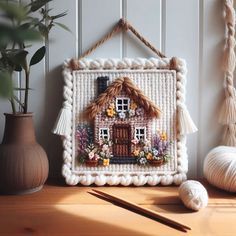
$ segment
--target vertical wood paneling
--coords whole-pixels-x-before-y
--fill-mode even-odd
[[[82,30],[81,28],[82,52],[88,49],[96,42],[108,32],[117,22],[121,16],[121,0],[101,0],[97,1],[91,0],[82,0],[82,9],[81,13],[82,15],[81,20],[83,21],[81,22]],[[96,49],[97,50],[88,57],[92,58],[101,57],[107,58],[112,57],[117,57],[117,58],[121,57],[121,34],[115,36],[100,47]]]
[[[224,34],[224,28],[222,16],[223,1],[219,0],[212,1],[196,0],[92,0],[77,0],[63,1],[53,0],[49,6],[56,14],[68,9],[68,15],[59,21],[70,27],[72,34],[55,27],[50,34],[50,42],[46,43],[48,52],[45,60],[31,69],[31,87],[36,89],[30,92],[30,110],[35,113],[35,122],[38,139],[42,143],[48,154],[50,162],[50,176],[60,176],[61,168],[62,152],[60,138],[51,134],[51,130],[61,106],[63,81],[61,74],[61,66],[65,58],[75,57],[90,47],[114,26],[120,17],[124,17],[158,49],[162,50],[168,57],[177,56],[186,59],[188,68],[187,95],[187,105],[194,121],[198,124],[199,132],[188,137],[189,169],[189,177],[195,177],[202,174],[202,163],[207,152],[219,143],[222,136],[222,128],[217,121],[217,114],[223,95],[222,87],[223,83],[218,61],[221,57],[222,41]],[[149,57],[155,55],[130,34],[123,36],[118,35],[96,50],[90,57]],[[2,137],[4,124],[3,112],[10,112],[10,106],[7,102],[0,100],[0,138]],[[30,50],[31,56],[34,51],[42,45],[37,43]]]
[[[158,50],[161,50],[161,41],[162,37],[161,32],[161,0],[150,0],[146,1],[140,0],[126,0],[122,3],[124,4],[123,9],[123,15],[144,37],[148,39],[150,43],[154,45]],[[129,32],[128,34],[125,34],[124,39],[123,51],[124,57],[145,57],[149,58],[151,56],[155,56],[152,51],[142,44],[139,40]]]
[[[176,56],[184,58],[187,62],[188,71],[187,82],[187,94],[186,98],[189,111],[192,117],[196,124],[198,124],[199,110],[198,106],[199,90],[199,6],[199,2],[195,0],[177,0],[179,1],[166,0],[166,4],[165,9],[166,9],[165,16],[166,33],[165,40],[166,38],[165,47],[166,55],[169,57]],[[189,135],[187,144],[188,148],[189,160],[189,177],[195,177],[197,173],[197,135]]]
[[[215,146],[220,145],[223,134],[223,126],[218,123],[219,110],[224,97],[223,84],[223,75],[221,69],[220,62],[222,58],[222,50],[224,46],[224,30],[223,7],[224,1],[219,0],[215,1],[202,1],[201,7],[202,23],[201,52],[201,57],[199,58],[201,62],[200,67],[201,74],[200,78],[199,97],[200,110],[199,111],[199,131],[198,136],[199,140],[198,153],[199,156],[198,161],[199,166],[198,171],[200,177],[202,174],[203,161],[207,153]]]
[[[44,110],[42,110],[43,116],[42,122],[40,128],[43,129],[44,141],[43,143],[48,155],[50,163],[50,172],[51,176],[56,176],[60,175],[61,171],[62,161],[62,154],[61,141],[60,137],[56,136],[51,133],[51,129],[53,128],[55,121],[60,109],[62,104],[62,97],[63,79],[61,74],[63,61],[68,58],[72,58],[77,56],[77,48],[78,42],[77,43],[78,34],[77,36],[78,28],[77,16],[78,10],[78,2],[74,0],[75,1],[53,1],[49,3],[49,8],[53,8],[53,13],[57,14],[64,11],[68,11],[68,15],[62,18],[58,21],[68,26],[72,32],[72,34],[62,29],[57,27],[52,30],[50,35],[49,42],[48,54],[46,58],[46,68],[48,67],[49,71],[46,71],[45,85]]]

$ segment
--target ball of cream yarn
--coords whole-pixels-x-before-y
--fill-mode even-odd
[[[210,151],[206,157],[204,162],[204,166],[203,171],[205,176],[209,183],[217,187],[230,192],[236,192],[236,148],[234,147],[222,146],[218,146]]]
[[[187,180],[180,185],[179,190],[179,196],[182,201],[186,207],[191,209],[197,211],[207,206],[208,202],[208,194],[205,188],[200,182],[192,180]]]

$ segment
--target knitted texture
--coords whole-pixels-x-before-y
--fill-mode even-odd
[[[64,153],[63,154],[64,164],[62,169],[62,173],[68,184],[73,185],[80,183],[85,185],[89,185],[93,183],[97,185],[102,185],[106,184],[113,185],[121,184],[125,186],[132,184],[138,186],[146,184],[153,185],[161,184],[166,185],[174,183],[179,184],[186,179],[187,168],[188,164],[186,149],[186,134],[197,130],[192,121],[185,105],[186,66],[184,61],[179,59],[175,61],[175,68],[172,68],[173,61],[167,58],[161,59],[152,58],[150,59],[124,59],[120,60],[112,59],[100,59],[94,60],[84,59],[77,62],[80,70],[74,71],[70,68],[68,62],[65,62],[64,72],[64,77],[66,85],[64,89],[64,96],[65,100],[63,108],[71,112],[71,116],[65,116],[63,122],[68,126],[65,131],[59,129],[59,134],[63,136]],[[87,120],[81,115],[85,109],[96,96],[95,91],[95,79],[99,76],[108,76],[111,82],[120,77],[128,77],[158,106],[162,112],[161,119],[153,122],[152,130],[153,134],[157,129],[166,131],[171,142],[170,153],[173,157],[171,161],[165,165],[157,167],[145,167],[131,164],[117,165],[112,165],[104,167],[89,167],[77,164],[76,153],[77,142],[75,138],[75,133],[76,125],[80,123],[87,123]],[[178,117],[178,112],[182,112],[184,122],[188,122],[186,126],[181,126]],[[54,131],[56,133],[60,125],[56,124]]]

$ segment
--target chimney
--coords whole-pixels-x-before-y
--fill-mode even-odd
[[[109,77],[107,76],[100,76],[102,77],[97,77],[97,90],[98,96],[106,90],[108,81],[109,81]]]

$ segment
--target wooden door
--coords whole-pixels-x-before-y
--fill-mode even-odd
[[[126,157],[131,156],[131,129],[130,125],[124,125],[119,124],[117,125],[113,125],[113,153],[114,157]]]

